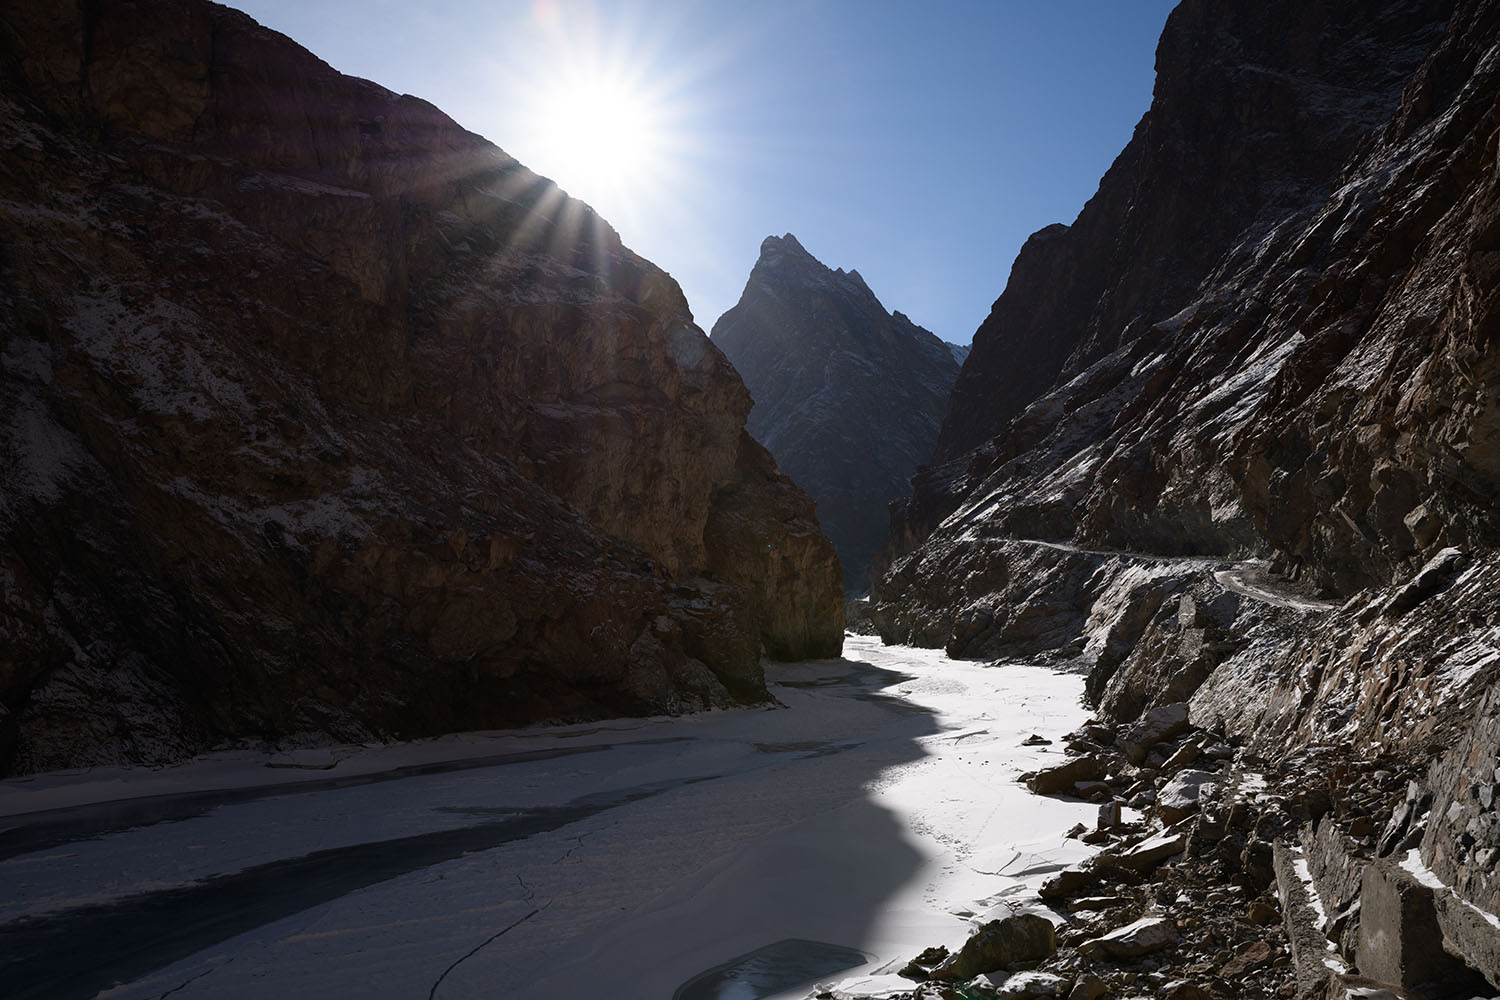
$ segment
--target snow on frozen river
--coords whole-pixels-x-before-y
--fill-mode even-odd
[[[9,997],[474,997],[723,1000],[808,996],[810,979],[874,994],[911,987],[893,973],[925,946],[961,944],[974,923],[1035,903],[1029,893],[1046,875],[1090,852],[1062,832],[1097,812],[1084,802],[1033,797],[1015,782],[1019,773],[1059,760],[1059,747],[1021,747],[1032,732],[1054,739],[1083,722],[1082,678],[1024,665],[991,667],[851,635],[843,659],[768,667],[770,690],[787,707],[467,735],[389,747],[324,749],[289,755],[218,754],[168,771],[97,770],[0,782],[0,979]]]

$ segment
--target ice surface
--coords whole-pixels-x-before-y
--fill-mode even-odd
[[[661,998],[708,970],[788,939],[820,942],[870,955],[867,965],[819,980],[869,992],[910,988],[893,970],[930,944],[960,945],[977,922],[1010,912],[1037,911],[1034,890],[1055,868],[1082,859],[1090,849],[1062,832],[1093,817],[1092,805],[1032,796],[1016,783],[1019,774],[1058,757],[1046,748],[1019,745],[1033,731],[1056,737],[1082,723],[1081,678],[1025,665],[994,667],[850,636],[845,659],[768,667],[773,692],[787,708],[480,734],[394,746],[328,748],[273,760],[248,753],[224,754],[166,771],[101,770],[2,783],[0,807],[20,848],[2,859],[1,955],[39,947],[42,956],[4,969],[13,996],[94,993],[119,998],[302,995],[467,996],[577,997],[579,983],[609,983],[613,997]],[[166,801],[238,788],[225,801],[132,829],[101,828],[64,843],[25,850],[27,831],[133,795]],[[67,942],[111,926],[145,946],[70,948]],[[806,984],[776,996],[806,997]]]

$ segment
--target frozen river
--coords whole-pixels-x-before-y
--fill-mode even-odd
[[[1029,905],[1029,888],[1089,850],[1062,831],[1095,815],[1086,803],[1032,797],[1015,782],[1019,773],[1058,759],[1057,748],[1020,746],[1032,732],[1054,739],[1083,722],[1082,678],[1022,665],[994,667],[850,636],[843,659],[769,667],[767,681],[783,708],[467,735],[390,747],[320,749],[275,757],[231,752],[162,771],[98,770],[0,782],[0,979],[9,997],[474,997],[729,1000],[807,996],[811,980],[876,993],[910,987],[893,972],[928,944],[959,945],[975,922]]]

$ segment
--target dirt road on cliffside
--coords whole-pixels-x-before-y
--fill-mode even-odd
[[[1306,595],[1295,583],[1269,573],[1267,561],[1259,560],[1236,562],[1213,557],[1191,556],[1170,556],[1123,550],[1090,549],[1064,543],[1030,539],[1015,539],[1016,544],[1040,546],[1066,552],[1160,564],[1180,565],[1186,569],[1211,571],[1214,580],[1225,589],[1257,601],[1279,607],[1308,612],[1325,612],[1339,607],[1339,603]]]

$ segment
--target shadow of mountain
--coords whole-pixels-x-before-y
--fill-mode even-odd
[[[861,948],[882,905],[918,872],[923,861],[898,817],[872,800],[869,789],[882,772],[925,756],[919,738],[938,729],[932,714],[879,692],[909,676],[842,658],[780,667],[788,710],[731,712],[660,722],[675,735],[612,744],[573,754],[526,753],[454,765],[452,773],[476,776],[493,789],[571,759],[619,784],[543,808],[509,808],[500,796],[479,800],[461,783],[450,800],[424,806],[435,814],[473,816],[471,825],[314,851],[171,888],[0,925],[0,972],[13,998],[89,995],[187,960],[189,975],[203,963],[202,989],[235,991],[234,968],[191,957],[213,947],[220,961],[234,938],[327,903],[318,920],[343,920],[338,901],[351,893],[477,852],[502,851],[496,898],[521,884],[544,885],[556,875],[557,843],[588,838],[586,852],[609,861],[608,877],[640,901],[596,934],[581,953],[565,907],[548,910],[471,956],[473,929],[458,920],[432,940],[414,979],[443,971],[445,996],[506,994],[509,978],[530,998],[575,996],[583,969],[602,968],[631,995],[665,997],[696,976],[791,938],[826,943],[846,959]],[[402,769],[350,783],[322,782],[272,798],[261,790],[164,798],[144,813],[127,811],[114,819],[140,818],[165,831],[223,807],[242,811],[247,840],[258,826],[347,808],[344,790],[382,780],[382,802],[402,803],[402,779],[418,772]],[[757,981],[783,983],[810,967],[803,959],[762,952]],[[73,832],[116,829],[105,809],[85,810]],[[353,976],[369,955],[357,951],[320,960]],[[55,842],[67,817],[52,816],[38,831],[45,842]],[[658,781],[629,781],[644,758]],[[254,940],[274,952],[282,932],[274,929]],[[147,884],[152,872],[121,872],[126,884]],[[380,988],[395,996],[404,992],[395,981]],[[605,888],[567,885],[571,892]],[[445,770],[426,764],[421,775]],[[287,989],[262,980],[264,990]]]

